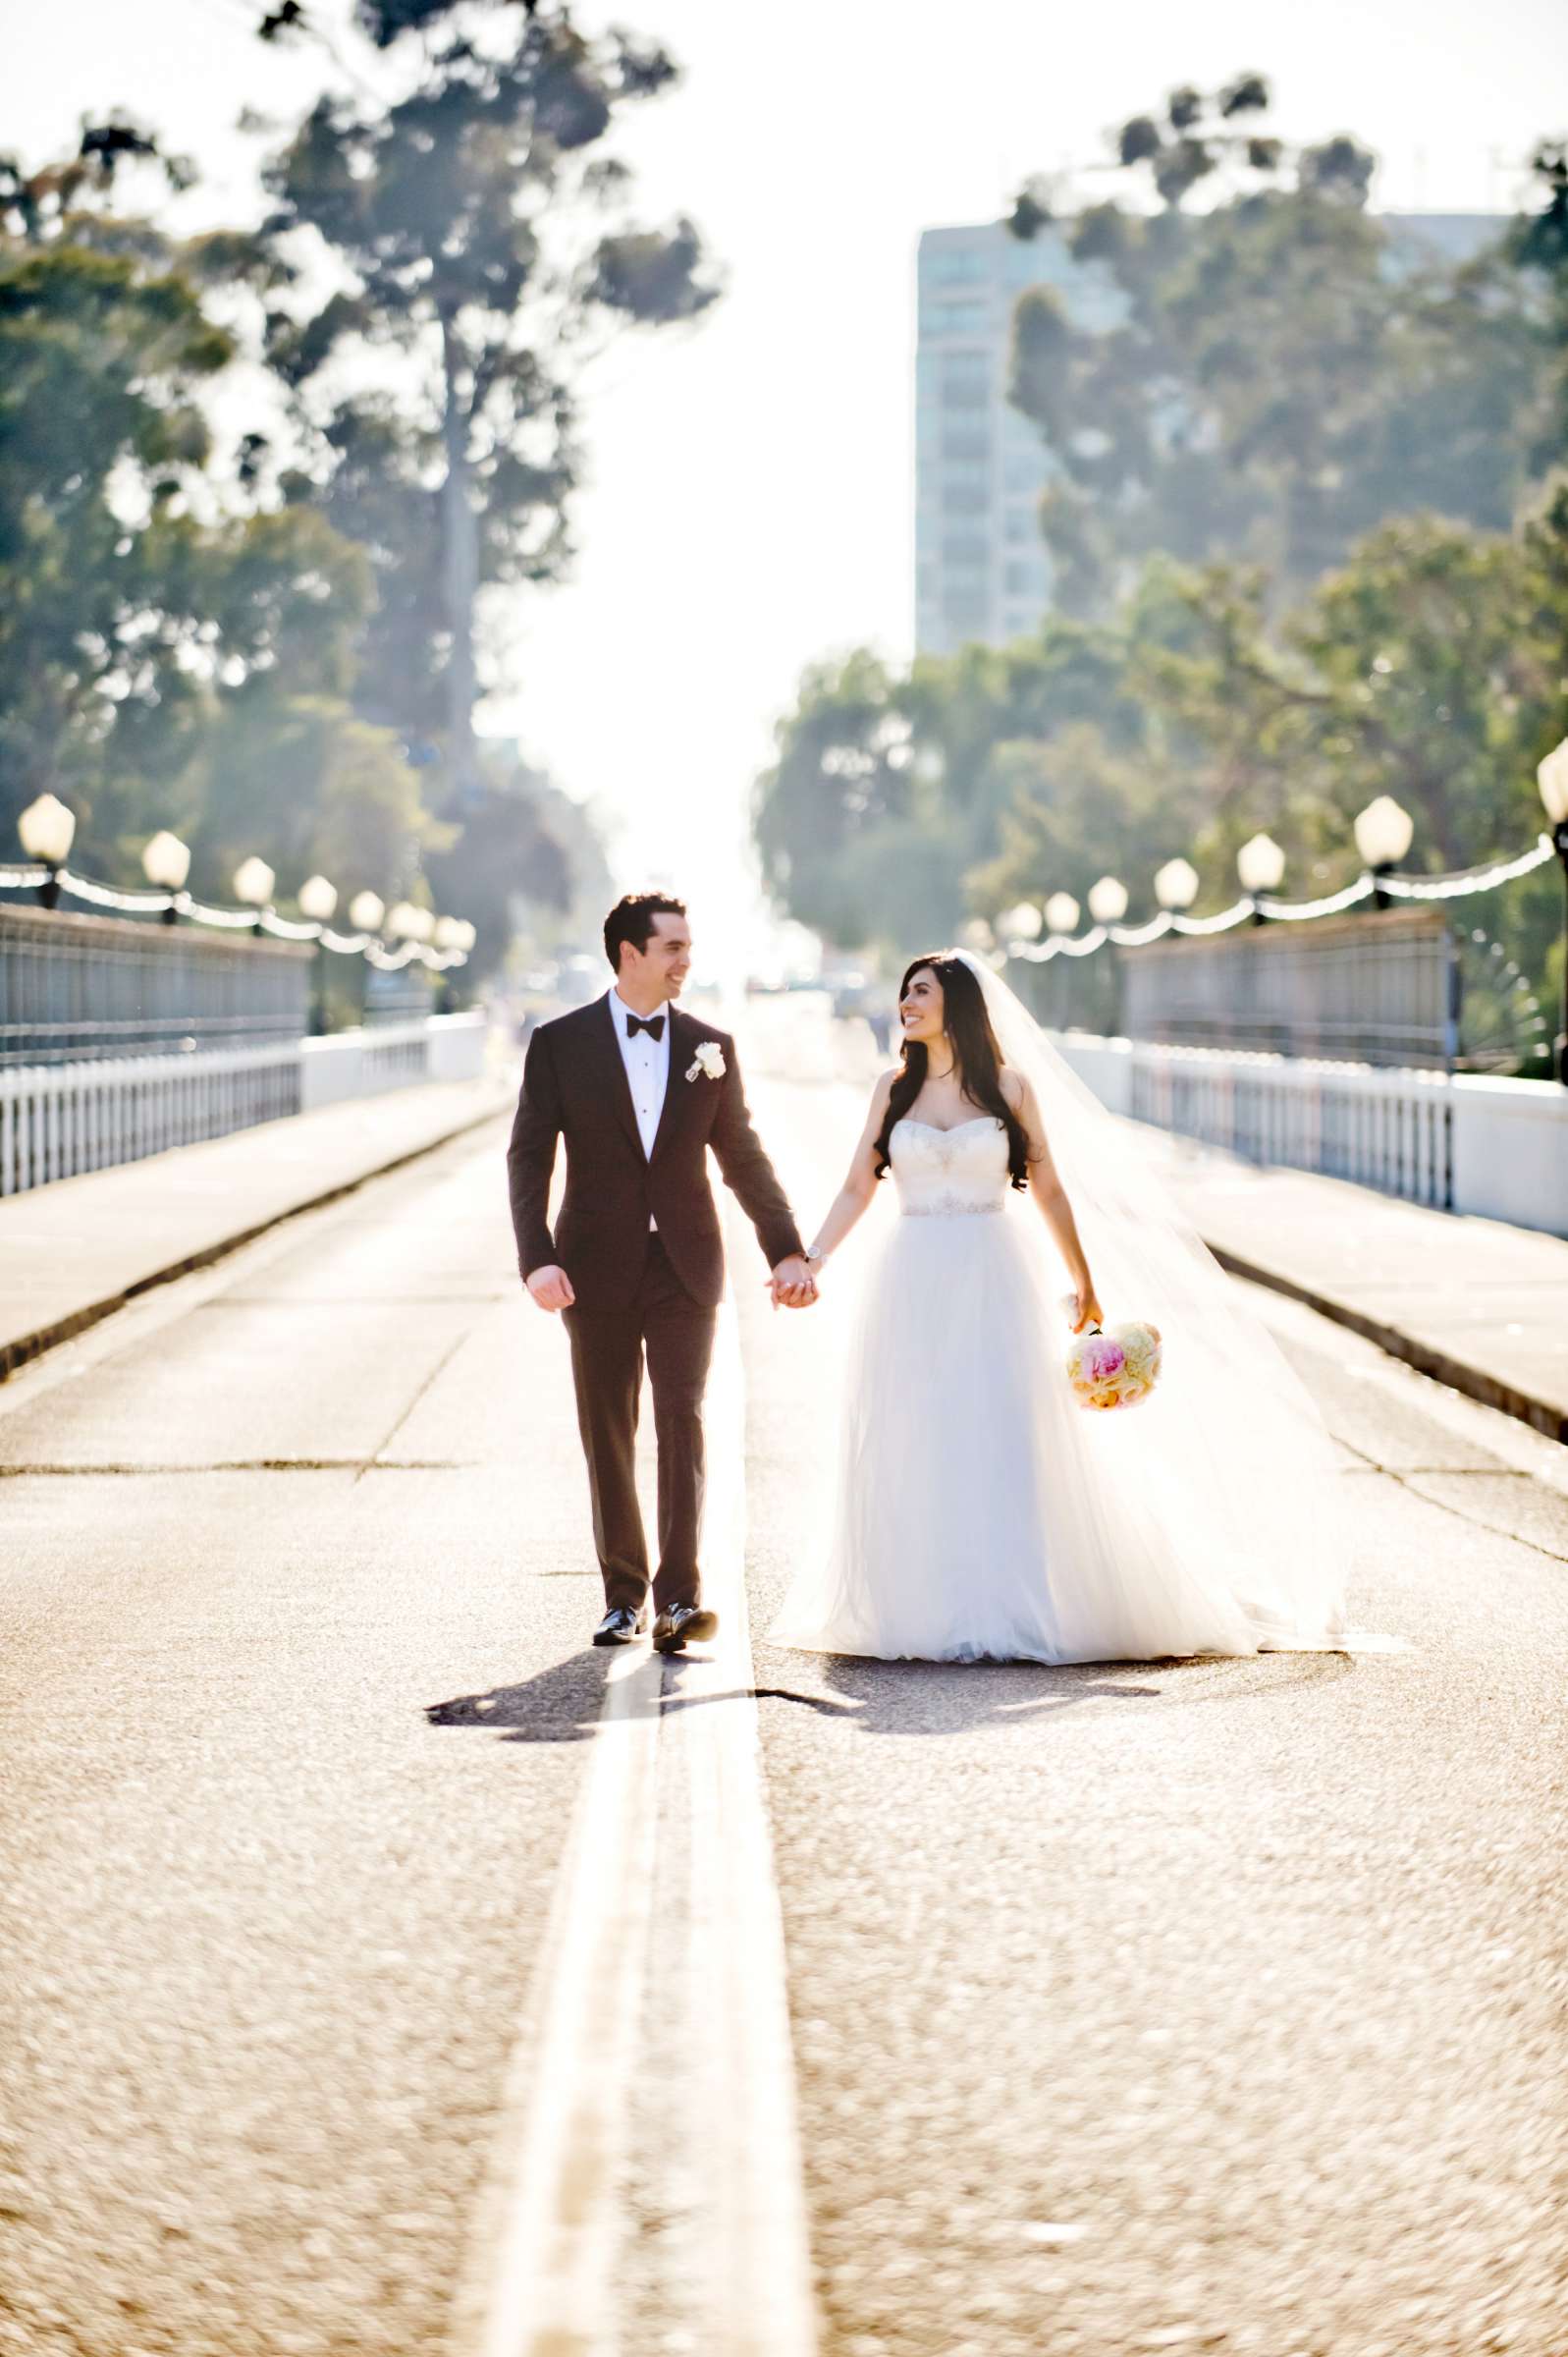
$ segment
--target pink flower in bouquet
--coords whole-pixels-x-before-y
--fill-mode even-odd
[[[1158,1329],[1144,1322],[1130,1322],[1107,1333],[1085,1334],[1074,1338],[1067,1352],[1067,1377],[1081,1407],[1102,1412],[1134,1406],[1150,1397],[1161,1372],[1162,1345]],[[1071,1311],[1072,1301],[1063,1305]]]
[[[1121,1370],[1125,1362],[1125,1353],[1120,1343],[1107,1335],[1089,1337],[1083,1345],[1079,1362],[1083,1378],[1092,1386],[1098,1388],[1108,1384]]]

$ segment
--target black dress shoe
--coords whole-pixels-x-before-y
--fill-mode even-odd
[[[647,1610],[635,1612],[630,1608],[622,1607],[609,1610],[593,1634],[592,1643],[596,1646],[611,1646],[627,1644],[646,1632],[648,1625]]]
[[[690,1604],[677,1604],[657,1616],[653,1630],[653,1646],[661,1654],[681,1651],[688,1641],[705,1641],[717,1635],[719,1621],[716,1612]]]

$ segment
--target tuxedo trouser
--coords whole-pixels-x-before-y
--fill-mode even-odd
[[[635,1448],[644,1359],[652,1392],[657,1449],[659,1562],[653,1584],[654,1610],[700,1601],[698,1555],[705,1478],[702,1407],[718,1313],[695,1302],[676,1275],[659,1236],[651,1234],[643,1276],[633,1304],[622,1310],[566,1310],[581,1438],[588,1468],[595,1541],[608,1608],[641,1609],[649,1589],[647,1545],[635,1485]]]

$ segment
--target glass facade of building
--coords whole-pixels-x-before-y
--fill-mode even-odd
[[[1074,322],[1091,330],[1114,323],[1124,300],[1102,270],[1074,262],[1057,232],[1048,227],[1032,241],[1017,241],[1000,223],[926,230],[918,247],[915,470],[916,525],[915,641],[918,651],[946,653],[971,639],[1000,644],[1033,630],[1052,604],[1052,567],[1038,527],[1038,505],[1055,465],[1037,428],[1007,404],[1012,309],[1025,288],[1052,286]],[[1389,216],[1395,235],[1389,265],[1469,255],[1496,232],[1498,223],[1484,216]]]
[[[1023,289],[1044,284],[1055,287],[1074,315],[1088,321],[1104,309],[1108,291],[1073,261],[1052,230],[1025,244],[998,224],[927,230],[919,246],[916,375],[916,645],[922,651],[946,652],[970,639],[998,642],[1032,630],[1051,603],[1051,569],[1035,519],[1040,496],[1052,476],[1053,461],[1037,430],[1006,400],[1012,309]]]

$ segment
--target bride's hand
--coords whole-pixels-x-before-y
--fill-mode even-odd
[[[1073,1334],[1082,1333],[1088,1326],[1103,1326],[1104,1314],[1092,1283],[1078,1288],[1074,1295],[1072,1329]]]

